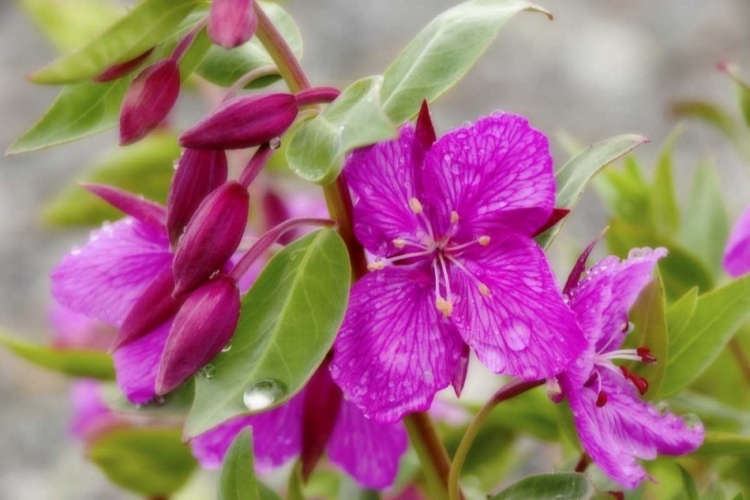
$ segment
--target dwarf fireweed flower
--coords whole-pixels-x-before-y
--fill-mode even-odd
[[[489,369],[531,380],[553,376],[563,370],[586,346],[573,314],[565,305],[543,252],[531,238],[553,213],[555,183],[547,139],[522,117],[510,114],[496,114],[451,132],[433,144],[434,134],[423,112],[415,131],[410,125],[403,126],[398,139],[355,151],[345,165],[345,175],[357,198],[354,210],[356,236],[375,258],[370,265],[371,272],[354,285],[345,319],[335,344],[332,374],[347,398],[361,408],[367,416],[382,422],[396,421],[406,413],[428,409],[435,393],[452,382],[460,387],[469,345]]]
[[[741,215],[731,233],[726,246],[723,262],[724,269],[731,277],[738,277],[750,272],[750,206]]]
[[[607,257],[588,270],[585,278],[578,283],[582,268],[571,277],[566,288],[570,306],[575,313],[589,344],[583,355],[558,377],[562,394],[568,399],[578,433],[584,449],[605,474],[625,488],[634,488],[648,476],[636,459],[654,459],[659,454],[680,455],[692,452],[701,445],[704,434],[703,426],[698,423],[692,424],[669,412],[662,412],[640,398],[648,389],[647,381],[629,371],[626,367],[616,365],[617,361],[657,362],[646,346],[630,349],[620,349],[630,329],[627,314],[643,288],[649,281],[657,261],[668,253],[664,248],[632,250],[628,258],[622,261],[615,257]],[[585,253],[578,262],[583,265],[586,257]]]

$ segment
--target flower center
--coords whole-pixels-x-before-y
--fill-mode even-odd
[[[418,216],[422,223],[422,227],[418,234],[406,235],[397,238],[392,241],[393,246],[404,251],[390,258],[378,258],[368,265],[368,269],[375,271],[383,269],[387,265],[399,263],[403,265],[411,265],[430,260],[430,264],[433,274],[435,289],[435,307],[446,318],[450,317],[453,311],[454,299],[451,288],[449,268],[455,267],[464,273],[475,284],[482,295],[486,297],[491,294],[489,287],[478,279],[460,260],[461,254],[467,249],[476,245],[487,246],[490,242],[490,236],[482,235],[467,242],[456,244],[451,240],[454,236],[460,219],[459,214],[453,210],[450,215],[450,224],[446,235],[437,238],[430,220],[424,212],[423,204],[416,198],[411,198],[408,203],[411,211]]]

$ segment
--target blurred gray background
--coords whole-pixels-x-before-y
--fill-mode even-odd
[[[482,60],[465,79],[432,108],[441,131],[497,109],[521,113],[550,135],[562,129],[586,144],[622,133],[642,133],[654,141],[638,151],[648,164],[674,124],[667,112],[669,102],[681,98],[704,98],[735,108],[733,90],[727,78],[714,69],[716,63],[727,58],[739,62],[750,75],[750,3],[746,0],[576,0],[541,2],[556,15],[554,23],[537,14],[523,14],[512,20]],[[49,293],[48,272],[70,246],[87,238],[85,232],[74,233],[46,229],[38,222],[39,206],[52,197],[98,154],[116,144],[115,133],[106,133],[84,141],[25,156],[0,159],[0,328],[42,342],[49,334],[44,315]],[[114,499],[131,498],[107,485],[97,471],[83,460],[81,447],[69,439],[66,430],[69,411],[66,380],[19,362],[0,349],[0,500]],[[314,83],[344,86],[358,77],[382,72],[404,44],[435,15],[458,2],[447,0],[301,0],[284,2],[299,24],[305,40],[305,65]],[[39,118],[53,100],[57,90],[28,84],[23,77],[55,56],[52,48],[11,0],[0,0],[0,149],[4,149]],[[731,216],[735,218],[748,199],[750,181],[737,155],[718,134],[701,125],[691,123],[677,148],[675,166],[680,197],[685,200],[690,177],[699,158],[709,155],[717,160]],[[590,192],[564,232],[568,241],[585,241],[598,232],[606,219],[595,195]],[[178,123],[192,123],[205,108],[196,96],[184,95],[179,102]],[[555,145],[556,162],[564,161],[568,156]]]

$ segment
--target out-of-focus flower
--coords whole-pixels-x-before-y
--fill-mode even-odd
[[[230,49],[243,44],[249,40],[255,32],[257,27],[257,18],[253,9],[254,0],[214,0],[211,5],[209,16],[208,33],[213,42],[225,48]]]
[[[737,277],[750,272],[750,206],[744,210],[733,229],[728,240],[724,256],[723,265],[725,270],[730,276]]]

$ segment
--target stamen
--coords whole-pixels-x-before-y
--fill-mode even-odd
[[[488,286],[481,282],[479,282],[478,287],[479,290],[481,294],[485,297],[489,297],[491,293],[491,292]]]
[[[444,257],[451,262],[468,276],[477,287],[483,296],[488,297],[491,293],[491,291],[487,285],[482,282],[477,278],[460,262],[455,258],[449,254],[445,254]]]
[[[453,309],[453,305],[451,301],[446,300],[439,296],[436,300],[436,308],[442,313],[445,318],[449,318],[451,316]]]
[[[636,349],[637,356],[640,356],[643,363],[648,364],[653,364],[657,362],[657,358],[652,355],[649,348],[643,346]]]
[[[452,224],[456,224],[459,220],[459,215],[456,211],[452,211],[450,215],[450,221]]]
[[[624,377],[630,380],[635,386],[639,392],[642,397],[647,391],[649,386],[648,381],[644,378],[637,375],[629,371],[625,366],[621,366],[620,368]]]
[[[381,270],[385,267],[385,263],[381,260],[376,261],[368,264],[367,267],[369,271]]]
[[[411,210],[416,214],[420,214],[423,213],[423,207],[422,205],[417,198],[411,198],[409,201],[409,205]]]
[[[407,243],[407,241],[403,239],[394,239],[392,242],[395,247],[400,249],[405,247]]]
[[[446,264],[445,265],[445,260],[442,254],[439,254],[438,258],[441,266],[442,274],[444,280],[446,291],[446,297],[449,302],[453,301],[452,300],[452,296],[450,284],[449,277]]]
[[[607,404],[608,398],[606,394],[602,391],[603,392],[599,392],[597,398],[596,402],[596,406],[600,408]]]
[[[450,247],[445,248],[445,252],[456,252],[464,249],[476,244],[483,246],[487,246],[490,241],[490,237],[485,235],[480,237],[475,240],[470,241],[465,243]]]
[[[482,235],[484,236],[480,236],[477,241],[482,246],[487,246],[490,242],[490,237],[486,235]]]

